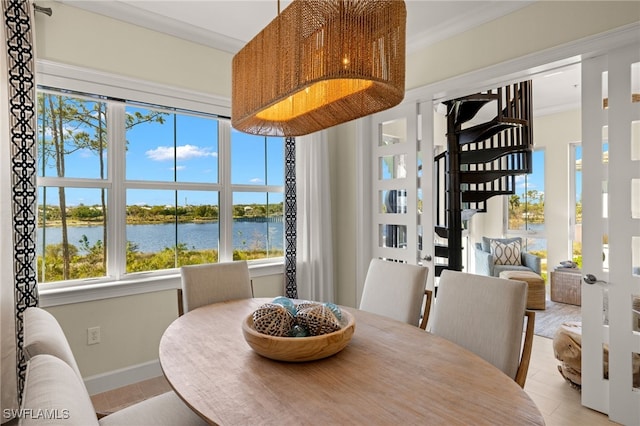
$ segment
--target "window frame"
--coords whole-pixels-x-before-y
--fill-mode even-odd
[[[216,184],[208,183],[180,184],[180,189],[202,189],[219,191],[219,205],[232,205],[233,192],[280,192],[284,194],[284,185],[263,185],[231,184],[231,161],[230,154],[231,132],[230,117],[230,99],[136,79],[43,60],[38,60],[36,65],[39,87],[59,88],[85,94],[97,94],[111,98],[143,103],[150,105],[166,105],[185,112],[194,111],[220,117],[218,129],[219,139],[219,178]],[[180,268],[126,274],[122,249],[111,249],[109,253],[107,270],[115,275],[89,279],[54,282],[38,285],[41,306],[48,306],[180,288]],[[115,224],[108,227],[111,245],[120,245],[126,240],[125,231],[118,223],[116,216],[118,209],[126,205],[125,189],[148,189],[157,188],[157,182],[125,181],[124,158],[126,151],[108,144],[108,174],[106,179],[98,180],[77,178],[37,177],[37,187],[63,185],[72,187],[105,188],[109,191],[108,204],[108,224]],[[221,209],[219,221],[220,225],[219,262],[233,260],[232,224],[225,209]],[[284,257],[278,257],[251,261],[250,268],[252,278],[284,273]],[[109,132],[124,132],[124,124],[110,118],[107,124]],[[101,99],[111,108],[126,108],[126,103]],[[162,189],[171,189],[171,182],[167,182]]]
[[[578,224],[577,215],[577,204],[578,200],[583,195],[577,193],[577,174],[578,170],[577,165],[577,151],[581,147],[582,143],[581,142],[571,142],[568,146],[569,152],[568,156],[569,162],[569,192],[568,201],[569,224],[568,259],[573,260],[573,245],[576,241],[576,229]],[[580,156],[582,160],[582,154],[580,151]],[[579,225],[582,225],[581,220]]]
[[[504,201],[503,205],[504,211],[503,218],[503,234],[508,237],[522,237],[524,246],[521,250],[528,251],[527,242],[528,239],[544,240],[547,241],[547,227],[545,226],[543,231],[525,230],[515,230],[509,228],[509,196],[503,196]],[[536,148],[533,152],[542,152],[543,154],[545,169],[546,171],[547,156],[546,148]],[[542,179],[544,180],[546,185],[546,172]],[[546,202],[544,214],[546,219]],[[524,193],[526,194],[527,190],[525,189]]]

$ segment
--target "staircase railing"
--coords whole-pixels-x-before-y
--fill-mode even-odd
[[[487,206],[486,201],[493,196],[515,194],[516,186],[516,176],[531,173],[533,145],[531,120],[532,100],[532,81],[527,81],[452,100],[447,102],[447,150],[434,158],[435,226],[439,240],[436,245],[436,252],[441,254],[435,262],[446,260],[446,269],[462,270],[462,240],[463,222],[477,212],[486,212]],[[445,266],[436,264],[436,275]],[[493,111],[489,118],[477,119],[487,115],[487,111]]]

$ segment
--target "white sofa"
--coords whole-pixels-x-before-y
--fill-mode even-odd
[[[18,425],[76,425],[80,426],[99,425],[109,426],[120,425],[171,425],[206,425],[205,421],[194,412],[172,391],[154,397],[135,404],[98,419],[98,418],[72,352],[63,331],[55,318],[48,312],[40,308],[30,307],[24,313],[24,352],[28,360],[27,370],[22,398],[22,414]]]

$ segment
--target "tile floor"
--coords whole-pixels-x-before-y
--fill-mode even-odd
[[[534,341],[530,366],[525,390],[539,408],[544,417],[547,426],[600,425],[613,425],[605,415],[581,406],[580,401],[580,393],[569,386],[560,375],[557,370],[557,362],[554,358],[551,339],[534,336]],[[151,397],[170,390],[170,386],[163,377],[158,377],[92,396],[92,401],[97,412],[114,412],[131,404]]]
[[[158,377],[139,382],[91,396],[95,411],[99,413],[108,413],[117,411],[134,403],[144,400],[171,390],[170,385],[163,376]]]
[[[538,336],[534,336],[534,340],[530,365],[525,386],[525,390],[536,404],[543,415],[547,426],[562,426],[585,425],[593,426],[602,425],[613,425],[617,423],[609,421],[607,416],[582,406],[580,392],[571,388],[561,376],[557,370],[558,361],[555,359],[551,339]]]

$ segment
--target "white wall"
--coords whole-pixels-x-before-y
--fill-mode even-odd
[[[69,342],[83,377],[91,376],[151,361],[158,358],[158,349],[161,335],[171,322],[177,318],[177,290],[163,291],[45,308],[59,321]],[[101,343],[87,346],[87,328],[97,326],[101,328]]]
[[[106,72],[231,98],[231,54],[132,25],[53,1],[41,1],[38,5],[52,8],[53,13],[51,17],[39,13],[35,13],[36,25],[36,49],[37,58],[104,71]]]
[[[356,297],[356,267],[357,251],[355,234],[356,222],[362,218],[356,217],[356,156],[355,124],[351,122],[329,130],[330,179],[332,212],[334,227],[333,231],[334,251],[334,275],[337,291],[337,303],[353,307],[357,306],[359,301]]]
[[[484,68],[600,33],[638,21],[639,15],[637,2],[615,1],[538,1],[513,13],[427,47],[407,57],[406,88],[412,89]]]

